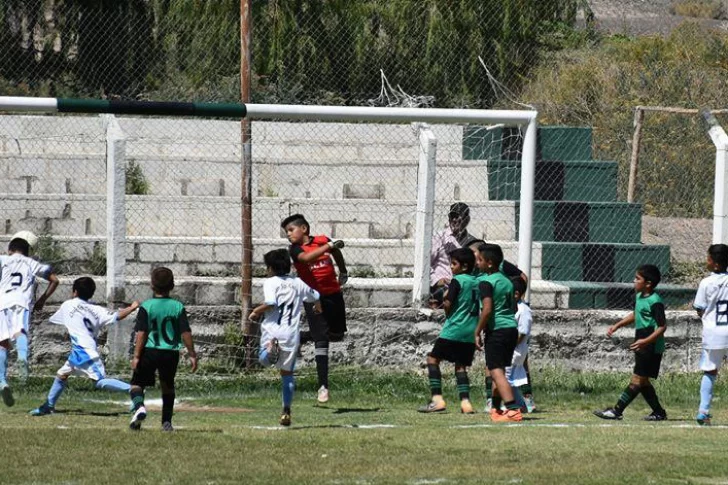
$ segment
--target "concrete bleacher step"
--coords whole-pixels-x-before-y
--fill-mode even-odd
[[[472,125],[464,127],[463,134],[463,159],[512,160],[517,160],[521,159],[523,138],[517,127],[481,127]],[[592,127],[539,126],[537,134],[537,159],[543,160],[575,161],[592,159]]]
[[[344,289],[345,302],[348,308],[403,308],[412,307],[413,278],[350,278]],[[175,289],[172,296],[181,300],[187,305],[211,306],[240,305],[240,278],[175,277]],[[568,309],[568,287],[550,282],[533,280],[531,304],[533,308],[554,309]],[[125,279],[126,301],[143,300],[151,297],[148,277],[135,277]],[[59,304],[68,298],[75,276],[60,276],[60,286],[48,301],[49,304]],[[260,303],[263,299],[263,278],[253,278],[253,303]],[[96,301],[104,301],[105,277],[94,277],[97,287]]]
[[[416,208],[416,200],[342,199],[321,199],[258,197],[253,201],[253,237],[271,237],[281,234],[280,221],[292,213],[304,213],[311,224],[313,232],[326,234],[339,238],[408,238],[413,236]],[[241,228],[241,202],[239,197],[163,196],[126,196],[127,232],[128,236],[161,237],[194,236],[202,237],[219,236],[239,237]],[[106,200],[104,195],[56,194],[0,194],[3,205],[3,223],[7,234],[23,228],[41,233],[48,232],[62,236],[79,236],[105,233],[106,215]],[[470,232],[484,239],[515,240],[516,203],[511,201],[472,202]],[[445,222],[449,203],[437,203],[436,212],[438,219]]]

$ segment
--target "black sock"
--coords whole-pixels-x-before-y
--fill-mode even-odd
[[[501,406],[503,402],[501,396],[499,395],[494,395],[492,398],[492,409],[500,410]]]
[[[493,381],[491,376],[486,376],[485,380],[485,384],[486,398],[489,399],[493,398],[492,391],[492,385]]]
[[[457,388],[459,395],[460,400],[470,399],[470,388],[468,375],[465,370],[455,372]]]
[[[137,391],[133,389],[130,392],[130,396],[133,406],[134,412],[140,407],[144,405],[144,391],[142,390]]]
[[[329,341],[317,341],[315,344],[315,358],[318,380],[318,387],[324,386],[327,390],[329,387]]]
[[[645,400],[651,408],[654,413],[662,415],[667,414],[663,407],[660,405],[658,397],[654,388],[651,384],[641,387],[641,392]]]
[[[516,401],[514,400],[507,402],[505,404],[507,410],[518,410],[521,408],[520,407]]]
[[[429,364],[427,365],[429,381],[432,396],[433,395],[441,395],[442,393],[441,372],[438,364]]]
[[[162,423],[168,422],[172,421],[173,412],[175,396],[174,392],[167,394],[162,394]]]
[[[616,405],[615,405],[614,409],[618,414],[622,414],[628,405],[633,401],[636,396],[640,394],[640,387],[631,383],[623,392],[619,398]]]

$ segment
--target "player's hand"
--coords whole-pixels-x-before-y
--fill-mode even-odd
[[[43,308],[47,298],[45,295],[43,295],[37,299],[34,306],[33,311],[41,311]]]
[[[191,373],[195,373],[198,367],[198,360],[196,354],[189,354],[189,358],[191,367]]]
[[[255,321],[257,320],[259,316],[256,311],[253,311],[249,314],[248,319],[251,321]]]
[[[645,339],[640,339],[633,342],[630,346],[630,350],[637,352],[638,352],[646,348],[649,344],[645,342]]]
[[[348,280],[348,273],[346,272],[340,272],[338,278],[338,282],[340,286],[342,286],[346,284]]]
[[[314,304],[313,309],[314,307],[314,313],[318,314],[322,314],[323,312],[322,306],[320,301],[316,301]]]
[[[607,330],[607,335],[608,337],[612,337],[612,336],[617,329],[614,325],[611,325]]]
[[[131,361],[131,368],[132,370],[136,370],[138,366],[140,359],[137,357],[133,357]]]
[[[138,309],[140,305],[139,301],[135,300],[128,306],[133,310],[131,311]]]
[[[477,349],[482,351],[483,349],[483,343],[482,332],[476,332],[475,335],[475,344]]]

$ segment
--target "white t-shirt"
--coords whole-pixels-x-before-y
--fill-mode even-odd
[[[702,319],[703,330],[702,335],[702,344],[704,349],[728,349],[728,273],[713,273],[700,282],[694,303],[694,308],[703,312]]]
[[[528,352],[528,346],[529,346],[532,323],[532,312],[529,305],[524,302],[520,301],[517,304],[517,311],[515,317],[517,321],[519,335],[527,335],[516,347],[515,352],[519,353],[524,359]]]
[[[308,286],[300,278],[288,276],[276,276],[266,279],[263,285],[265,304],[275,307],[265,313],[264,319],[261,325],[261,344],[265,343],[274,338],[278,339],[279,347],[285,351],[293,351],[298,347],[300,339],[299,333],[303,302],[310,303],[319,300],[319,293]]]
[[[34,298],[36,277],[47,279],[52,271],[51,266],[43,264],[31,258],[18,253],[14,253],[10,255],[0,255],[0,310],[16,306],[20,306],[31,311]]]
[[[61,306],[50,318],[50,323],[64,325],[68,330],[72,344],[72,351],[68,361],[75,366],[80,366],[92,360],[99,358],[96,341],[100,331],[103,327],[115,323],[118,318],[118,313],[110,311],[104,307],[90,303],[79,298],[74,298],[65,302]]]

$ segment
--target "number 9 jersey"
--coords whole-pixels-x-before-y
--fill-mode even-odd
[[[81,366],[86,363],[99,358],[97,347],[97,338],[100,331],[104,326],[114,324],[117,320],[118,314],[98,305],[93,304],[79,298],[74,298],[65,302],[61,306],[50,318],[50,322],[54,324],[63,325],[67,328],[72,344],[72,351],[68,361],[74,366]]]

